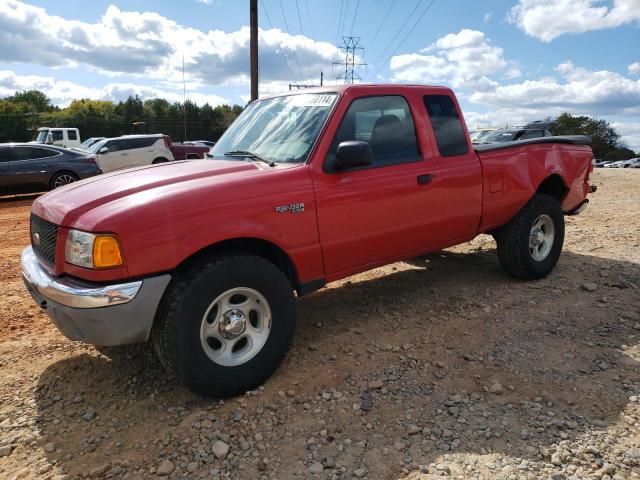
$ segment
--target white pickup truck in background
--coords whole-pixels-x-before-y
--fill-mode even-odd
[[[37,130],[38,134],[34,143],[53,145],[67,148],[80,147],[81,140],[78,128],[60,128],[42,127]]]

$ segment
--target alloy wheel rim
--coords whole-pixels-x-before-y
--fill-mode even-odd
[[[271,311],[268,303],[261,293],[253,289],[245,287],[237,287],[228,290],[217,297],[208,307],[201,321],[200,337],[202,347],[208,357],[218,365],[230,367],[242,365],[256,356],[262,349],[266,343],[271,329]]]
[[[550,216],[546,214],[541,214],[534,222],[531,228],[529,238],[529,250],[531,255],[534,260],[539,262],[545,260],[549,255],[553,247],[555,236],[555,227],[553,221]]]
[[[54,188],[56,188],[75,182],[75,178],[73,176],[64,174],[57,177],[54,183]]]

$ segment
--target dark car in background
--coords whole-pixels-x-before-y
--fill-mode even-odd
[[[514,141],[553,136],[548,130],[542,129],[537,129],[519,128],[517,129],[507,129],[497,130],[483,137],[474,143],[493,143]]]
[[[41,191],[53,189],[82,179],[101,174],[102,172],[97,163],[95,155],[86,152],[47,145],[33,144],[12,143],[10,144],[0,144],[0,195]]]

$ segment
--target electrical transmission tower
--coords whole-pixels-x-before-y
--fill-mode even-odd
[[[344,51],[344,62],[334,62],[334,65],[344,65],[344,72],[340,73],[336,78],[338,80],[343,80],[345,84],[353,84],[357,80],[362,82],[362,77],[356,73],[356,68],[360,66],[364,66],[367,64],[357,60],[356,56],[357,52],[364,52],[364,47],[360,46],[360,37],[346,36],[348,37],[342,37],[342,43],[337,47]]]

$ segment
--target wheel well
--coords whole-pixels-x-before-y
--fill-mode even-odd
[[[156,157],[152,162],[152,164],[168,162],[168,159],[167,159],[163,157]]]
[[[550,195],[557,199],[560,203],[568,191],[560,175],[555,174],[546,178],[539,186],[536,193],[542,193]]]
[[[197,261],[204,256],[210,255],[223,252],[238,252],[251,254],[262,257],[270,261],[280,268],[286,276],[296,291],[300,294],[300,283],[297,271],[292,261],[285,251],[276,245],[263,239],[251,238],[238,238],[223,241],[205,248],[195,253],[180,264],[179,268]]]

